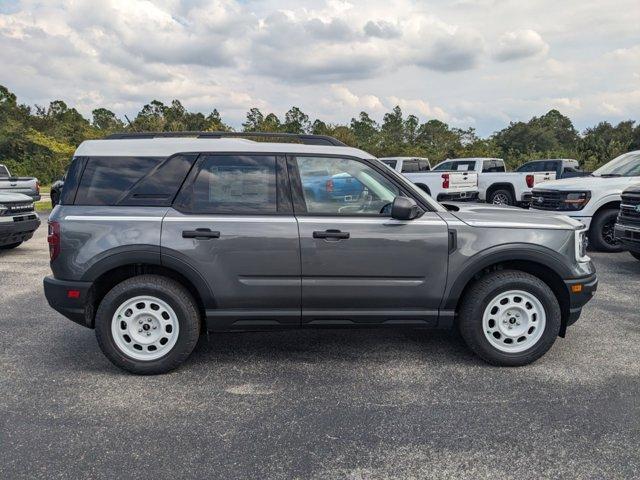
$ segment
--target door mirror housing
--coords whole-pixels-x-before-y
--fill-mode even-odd
[[[422,212],[420,208],[414,199],[403,196],[396,196],[392,204],[391,213],[391,217],[398,220],[411,220],[417,218]]]

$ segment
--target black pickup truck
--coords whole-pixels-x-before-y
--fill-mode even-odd
[[[622,192],[620,209],[615,228],[615,237],[622,245],[624,249],[629,251],[636,259],[640,260],[640,185],[630,187]]]

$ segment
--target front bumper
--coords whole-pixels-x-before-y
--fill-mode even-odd
[[[614,230],[615,238],[619,240],[625,250],[637,253],[640,253],[640,227],[616,223]]]
[[[43,281],[45,296],[49,304],[52,308],[71,320],[86,327],[93,328],[93,316],[91,296],[91,282],[64,281],[56,279],[51,276],[46,276]]]
[[[0,217],[0,246],[9,245],[29,240],[40,225],[41,223],[38,215],[34,213],[30,213],[30,214],[11,217]]]
[[[476,191],[461,191],[459,192],[454,192],[440,193],[437,197],[437,201],[441,202],[443,201],[472,202],[478,200],[479,193]]]
[[[569,313],[565,327],[574,324],[580,317],[582,309],[593,297],[597,289],[598,281],[596,273],[587,276],[574,279],[565,280],[564,282],[569,293]]]

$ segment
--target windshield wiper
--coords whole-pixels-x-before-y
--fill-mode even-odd
[[[610,173],[608,174],[602,174],[599,176],[604,177],[619,177],[623,176],[620,174]]]

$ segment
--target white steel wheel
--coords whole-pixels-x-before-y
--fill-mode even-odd
[[[491,345],[502,352],[513,353],[523,352],[534,346],[540,339],[544,333],[546,322],[546,313],[543,305],[533,294],[520,290],[509,290],[499,294],[491,300],[484,311],[482,320],[484,335]]]
[[[168,303],[156,297],[147,295],[134,297],[125,301],[116,309],[111,321],[111,331],[116,347],[125,355],[135,360],[150,361],[163,357],[175,346],[179,335],[179,322],[175,312]]]

